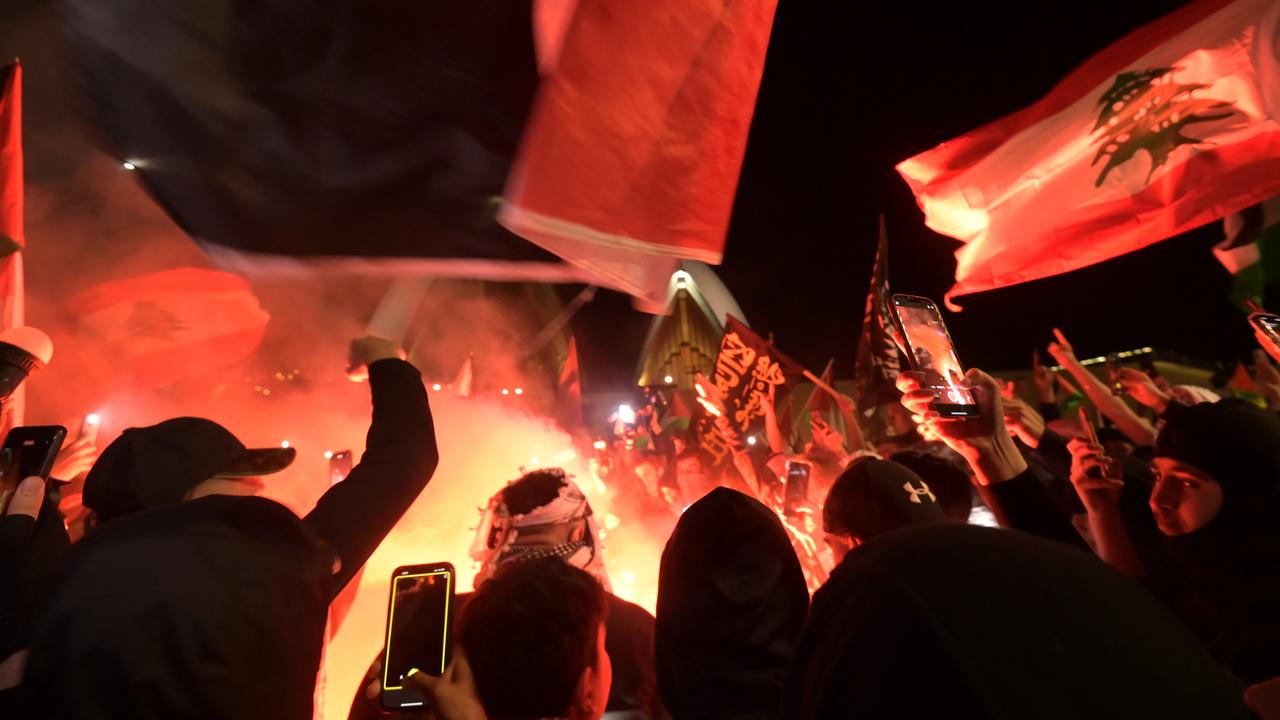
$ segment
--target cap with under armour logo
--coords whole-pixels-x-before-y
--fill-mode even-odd
[[[853,462],[835,482],[828,494],[823,510],[824,531],[831,534],[855,536],[863,540],[906,526],[945,522],[946,517],[934,494],[923,479],[901,464],[876,458],[865,458]]]

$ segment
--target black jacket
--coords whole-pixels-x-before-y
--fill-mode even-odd
[[[431,416],[418,370],[400,360],[383,360],[369,367],[374,413],[363,458],[346,479],[328,491],[303,520],[283,506],[264,498],[213,496],[117,518],[98,529],[75,547],[64,578],[33,634],[26,684],[41,715],[63,718],[309,718],[329,602],[361,566],[428,481],[438,460]],[[341,570],[333,574],[334,555],[341,559]]]
[[[660,568],[655,644],[659,686],[664,703],[675,720],[769,720],[779,717],[783,682],[808,609],[809,595],[800,563],[778,516],[759,502],[733,490],[718,487],[684,512],[664,551]]]
[[[1088,555],[1024,534],[957,524],[912,527],[879,537],[852,551],[817,594],[787,682],[786,717],[795,720],[862,718],[990,718],[1131,720],[1137,718],[1228,720],[1249,717],[1242,702],[1242,686],[1212,660],[1169,612],[1134,583]]]

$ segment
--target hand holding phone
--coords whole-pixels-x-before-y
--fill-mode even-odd
[[[989,485],[1014,478],[1026,470],[1026,462],[1016,445],[1004,420],[1004,411],[999,382],[979,370],[974,369],[965,375],[966,386],[979,409],[966,417],[945,416],[934,410],[937,400],[935,391],[926,385],[925,374],[917,371],[903,372],[895,383],[903,394],[901,403],[915,418],[921,433],[935,436],[964,457],[974,471],[979,485]]]
[[[906,348],[906,353],[912,369],[924,375],[923,386],[933,391],[936,397],[930,408],[943,417],[973,417],[979,414],[979,408],[973,393],[964,383],[964,373],[953,344],[936,304],[927,298],[905,295],[893,295],[891,302],[895,323],[900,329]]]
[[[455,591],[455,573],[452,564],[444,562],[400,567],[392,573],[386,634],[387,640],[382,659],[381,706],[385,710],[423,709],[426,705],[426,696],[405,680],[418,672],[441,678],[449,662],[450,629]]]
[[[12,428],[0,449],[0,513],[6,512],[9,503],[21,482],[28,477],[39,477],[47,482],[57,455],[66,436],[66,428],[61,426],[28,426]]]

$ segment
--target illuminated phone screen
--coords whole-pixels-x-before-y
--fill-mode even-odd
[[[412,668],[438,677],[442,675],[448,662],[449,625],[454,593],[454,575],[452,567],[445,565],[423,570],[415,568],[401,568],[393,575],[387,627],[387,641],[384,658],[382,683],[384,707],[421,707],[425,699],[404,687],[404,680]]]
[[[924,385],[934,392],[937,403],[944,405],[969,406],[976,408],[976,401],[972,393],[964,384],[964,372],[941,316],[936,307],[924,300],[916,301],[895,297],[894,305],[909,351],[914,357],[914,367],[925,374]]]

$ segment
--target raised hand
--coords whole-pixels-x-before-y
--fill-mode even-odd
[[[1068,442],[1068,448],[1072,456],[1071,481],[1083,505],[1089,513],[1112,511],[1118,507],[1120,495],[1123,488],[1123,480],[1119,464],[1107,455],[1100,445],[1077,439],[1073,439]]]
[[[486,720],[486,715],[478,695],[473,675],[464,655],[459,651],[441,677],[437,678],[422,672],[411,672],[405,679],[406,686],[422,694],[438,720]]]
[[[371,336],[366,336],[352,341],[349,350],[347,373],[352,380],[357,382],[368,378],[368,367],[379,360],[396,358],[403,359],[407,356],[398,343],[382,338]]]
[[[933,391],[924,387],[924,374],[920,372],[904,372],[899,377],[896,387],[903,392],[902,403],[912,414],[915,421],[963,456],[974,470],[979,484],[987,485],[1011,479],[1027,469],[1026,463],[1017,449],[1004,420],[1004,408],[997,381],[978,369],[970,369],[964,379],[964,384],[972,391],[979,408],[979,416],[964,418],[944,418],[929,407],[936,400]]]
[[[1053,333],[1057,342],[1051,342],[1048,346],[1048,351],[1053,358],[1061,365],[1066,366],[1072,366],[1080,364],[1075,355],[1073,347],[1058,328],[1054,328]]]
[[[1118,370],[1118,382],[1122,390],[1140,403],[1159,412],[1163,412],[1168,405],[1170,397],[1160,389],[1146,373],[1134,368],[1125,367]]]
[[[1036,410],[1016,395],[1006,395],[1003,403],[1004,421],[1011,433],[1029,447],[1034,449],[1038,447],[1046,428],[1044,417]]]

